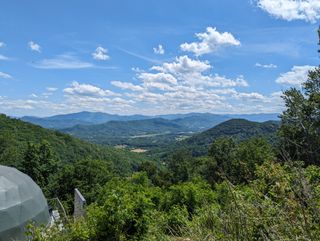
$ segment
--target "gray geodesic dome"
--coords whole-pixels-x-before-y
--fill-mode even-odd
[[[32,221],[38,224],[48,225],[49,215],[47,202],[40,188],[30,177],[14,168],[3,166],[0,165],[0,241],[25,240],[25,225]]]

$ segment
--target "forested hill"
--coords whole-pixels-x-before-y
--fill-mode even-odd
[[[248,139],[252,137],[256,137],[260,136],[270,140],[275,137],[275,134],[281,122],[275,121],[269,121],[261,123],[249,121],[244,119],[231,119],[220,124],[210,129],[192,136],[191,137],[176,143],[175,148],[183,148],[192,151],[193,155],[197,156],[206,154],[210,146],[215,139],[222,137],[231,137],[237,140],[243,140]]]
[[[141,120],[127,121],[111,121],[103,124],[86,126],[88,125],[78,125],[74,127],[61,130],[64,132],[83,139],[94,142],[104,144],[113,145],[127,143],[128,139],[143,138],[151,137],[157,135],[177,134],[182,132],[186,132],[191,131],[186,127],[178,124],[173,121],[160,118],[156,118],[152,119]]]
[[[84,159],[95,159],[111,161],[114,163],[119,170],[128,171],[134,164],[146,159],[143,155],[129,152],[130,151],[116,149],[114,148],[101,146],[89,143],[59,132],[45,129],[39,126],[24,122],[20,120],[10,118],[0,113],[0,163],[7,165],[11,165],[16,166],[21,161],[29,143],[40,143],[44,141],[48,142],[60,160],[64,162],[72,162]]]

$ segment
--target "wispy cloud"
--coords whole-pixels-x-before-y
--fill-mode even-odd
[[[162,61],[155,59],[139,54],[133,52],[122,48],[118,47],[119,50],[125,53],[138,58],[146,61],[152,63],[156,64],[160,64]]]
[[[95,66],[92,63],[83,61],[79,59],[75,56],[71,54],[63,54],[50,59],[45,59],[32,63],[32,66],[36,68],[43,69],[76,69],[91,68]]]
[[[9,58],[5,56],[0,54],[0,60],[9,60]]]
[[[0,48],[4,47],[6,44],[4,42],[0,42]]]
[[[47,87],[46,90],[50,92],[54,92],[58,90],[58,88],[54,87]]]
[[[273,64],[266,64],[256,63],[255,66],[257,67],[264,68],[268,69],[277,68],[277,65]]]
[[[13,78],[12,77],[12,76],[6,73],[0,71],[0,78],[9,79]]]

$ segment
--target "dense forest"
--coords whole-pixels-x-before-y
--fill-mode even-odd
[[[69,214],[72,215],[72,204],[73,188],[77,187],[87,199],[88,203],[86,217],[74,221],[71,217],[62,230],[57,227],[47,229],[30,225],[28,232],[30,240],[41,241],[109,241],[196,240],[317,240],[320,235],[320,127],[319,117],[320,96],[320,67],[309,72],[309,78],[303,85],[302,90],[292,88],[284,92],[283,97],[286,109],[281,115],[281,122],[254,123],[243,120],[232,120],[182,141],[182,148],[172,148],[160,160],[122,150],[88,143],[56,131],[47,130],[37,126],[0,115],[0,163],[6,165],[13,166],[28,174],[42,187],[47,198],[57,197],[62,200]]]

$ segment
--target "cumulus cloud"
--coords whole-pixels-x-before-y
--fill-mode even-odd
[[[142,91],[144,88],[140,86],[132,84],[133,83],[127,82],[115,81],[111,81],[111,83],[112,85],[117,87],[121,89],[126,89],[134,91]]]
[[[139,73],[138,78],[144,82],[147,82],[146,80],[150,80],[149,82],[168,82],[169,84],[189,86],[208,87],[225,87],[244,86],[248,86],[247,82],[242,75],[234,80],[228,78],[224,76],[220,76],[219,74],[210,74],[212,67],[208,61],[204,61],[192,59],[187,56],[179,56],[172,62],[163,63],[162,65],[158,66],[154,66],[150,69],[153,71],[157,71],[159,73]]]
[[[162,45],[159,44],[158,47],[153,48],[154,53],[157,54],[163,55],[165,52],[165,51]]]
[[[256,63],[255,66],[257,67],[264,68],[268,69],[277,68],[278,66],[274,64],[266,64]]]
[[[89,84],[81,84],[76,81],[72,82],[72,83],[70,87],[66,88],[62,91],[65,91],[63,92],[71,96],[78,96],[97,97],[102,97],[113,96],[118,95],[109,90],[105,90],[99,87]]]
[[[7,79],[11,79],[12,77],[12,76],[6,73],[0,71],[0,78]]]
[[[161,66],[154,66],[150,69],[154,70],[171,73],[176,75],[193,72],[203,72],[211,69],[211,64],[207,61],[203,61],[192,59],[185,55],[186,56],[182,56],[176,57],[175,61],[163,63]]]
[[[283,73],[276,79],[276,83],[281,84],[295,85],[299,85],[307,80],[308,76],[308,72],[312,69],[316,67],[314,66],[304,65],[306,66],[294,66],[289,72]]]
[[[154,82],[158,82],[172,84],[174,85],[177,84],[177,80],[173,75],[166,73],[148,73],[145,72],[138,74],[138,78],[143,82],[145,83],[146,82],[150,83]]]
[[[41,50],[41,46],[38,44],[32,41],[30,41],[29,40],[28,45],[31,51],[39,52],[40,54]]]
[[[107,55],[108,51],[107,49],[100,46],[98,47],[97,47],[95,51],[92,54],[93,58],[96,60],[104,61],[110,59],[110,56]]]
[[[133,109],[143,105],[143,109],[147,111],[162,113],[186,111],[200,111],[233,112],[233,105],[240,101],[249,101],[249,99],[257,99],[257,93],[252,94],[250,93],[242,94],[235,89],[237,87],[245,87],[249,85],[242,74],[234,79],[211,73],[212,67],[208,61],[204,61],[193,59],[187,56],[178,56],[175,60],[151,67],[149,71],[140,70],[136,73],[136,77],[140,84],[132,86],[127,83],[119,82],[120,81],[110,83],[123,89],[139,90],[139,92],[125,92],[122,94],[134,102]],[[260,98],[260,102],[266,103],[264,98]],[[231,103],[233,99],[236,103]]]
[[[200,56],[202,55],[216,52],[219,48],[227,46],[238,46],[240,45],[240,41],[235,38],[231,33],[227,32],[225,32],[221,33],[216,30],[216,28],[208,27],[204,33],[197,33],[196,36],[199,40],[198,42],[186,43],[181,44],[180,46],[181,50],[189,52],[193,52],[196,56]]]
[[[303,20],[308,22],[315,23],[320,17],[320,1],[316,0],[256,0],[259,7],[270,14],[271,16],[289,21],[296,20]]]
[[[76,69],[91,68],[95,66],[91,63],[80,60],[76,57],[74,55],[68,54],[63,54],[50,59],[44,59],[33,63],[32,66],[36,68],[45,69]]]

